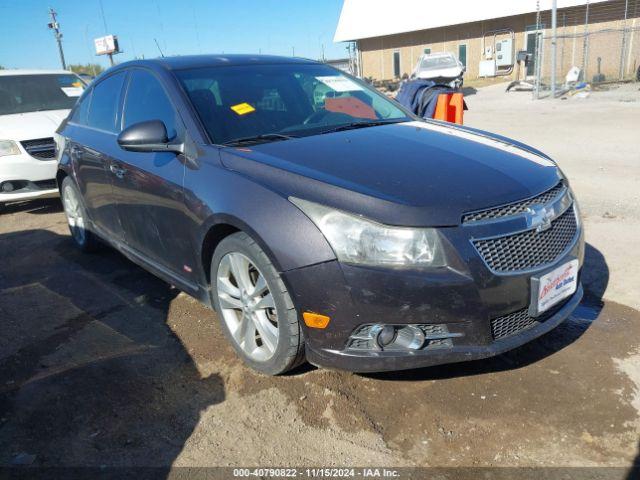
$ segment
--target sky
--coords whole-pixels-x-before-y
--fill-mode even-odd
[[[67,64],[99,63],[108,67],[108,59],[104,56],[96,56],[93,39],[108,34],[117,35],[122,53],[113,58],[118,62],[144,57],[153,58],[160,56],[156,40],[165,56],[207,53],[256,53],[299,56],[316,59],[322,56],[323,45],[326,59],[347,57],[346,44],[332,42],[342,6],[342,0],[0,0],[0,64],[6,68],[60,68],[59,54],[53,33],[47,26],[49,19],[48,11],[51,6],[58,14],[58,20],[63,37],[63,47]],[[101,3],[104,11],[104,19],[101,13]]]

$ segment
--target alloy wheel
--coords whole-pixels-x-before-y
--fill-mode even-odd
[[[263,274],[248,257],[238,252],[231,252],[222,257],[218,267],[216,283],[221,313],[233,339],[252,360],[263,362],[269,360],[275,353],[278,342],[278,320],[275,303],[268,284]]]
[[[72,235],[77,243],[81,245],[85,244],[85,222],[81,205],[75,190],[71,186],[67,185],[63,191],[62,199],[65,212]]]

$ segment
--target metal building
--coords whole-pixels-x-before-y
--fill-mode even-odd
[[[410,74],[422,53],[452,52],[466,65],[468,79],[483,76],[500,76],[513,77],[517,71],[515,57],[518,51],[525,50],[532,54],[532,59],[521,76],[534,77],[549,81],[551,56],[551,0],[450,0],[443,2],[420,0],[344,0],[343,6],[334,40],[354,42],[357,47],[358,69],[361,76],[381,80],[389,80]],[[629,78],[634,75],[640,64],[640,0],[557,0],[557,30],[556,51],[557,83],[573,65],[582,69],[584,80]]]

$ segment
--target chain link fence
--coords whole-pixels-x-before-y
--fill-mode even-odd
[[[563,93],[579,84],[585,83],[592,87],[609,82],[637,80],[640,64],[640,0],[615,0],[591,5],[578,9],[558,10],[555,40],[551,31],[551,12],[538,13],[533,60],[533,75],[535,79],[534,97],[539,98],[549,97],[551,93],[551,85],[555,82],[557,95]],[[556,52],[555,68],[556,76],[552,79],[553,48]],[[567,76],[573,68],[575,76],[568,81]]]

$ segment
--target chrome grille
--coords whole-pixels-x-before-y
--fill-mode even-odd
[[[55,158],[56,154],[55,150],[56,146],[53,138],[49,137],[50,138],[43,138],[39,139],[27,140],[20,142],[26,151],[33,157],[42,160],[51,160]]]
[[[490,269],[496,272],[514,272],[536,268],[554,262],[574,241],[578,227],[574,209],[572,205],[567,211],[554,220],[548,230],[539,232],[533,230],[491,239],[475,240],[471,241]]]
[[[468,223],[489,220],[504,217],[516,215],[527,211],[530,206],[538,204],[547,204],[562,194],[565,189],[564,183],[560,182],[554,187],[539,195],[519,202],[474,212],[468,213],[463,216],[463,223]]]

